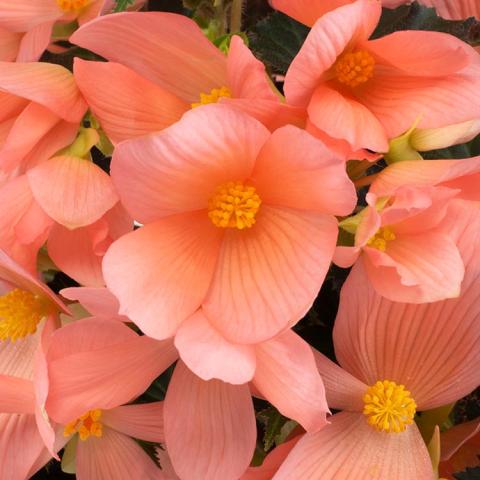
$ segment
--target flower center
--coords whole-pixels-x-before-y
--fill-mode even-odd
[[[393,432],[401,432],[405,430],[406,426],[413,423],[413,419],[416,411],[416,403],[411,397],[411,393],[405,389],[404,385],[399,385],[392,381],[385,380],[383,381],[377,381],[373,386],[369,387],[363,398],[364,404],[364,408],[363,412],[368,418],[368,423],[378,431]]]
[[[335,65],[335,71],[338,81],[350,87],[356,87],[368,81],[373,75],[374,71],[375,61],[371,54],[364,50],[363,50],[343,54],[337,61]]]
[[[64,436],[68,437],[76,433],[78,433],[81,440],[83,441],[87,440],[91,436],[102,437],[103,431],[103,424],[99,421],[102,415],[102,411],[99,409],[95,409],[87,412],[78,419],[67,424],[64,429]]]
[[[15,341],[35,333],[38,325],[42,319],[48,314],[49,304],[45,299],[28,291],[17,288],[0,297],[0,340],[8,340]]]
[[[208,202],[208,215],[214,225],[223,228],[237,228],[241,230],[245,228],[251,228],[255,223],[255,217],[261,205],[261,200],[254,187],[245,185],[242,181],[230,182],[220,185]]]
[[[396,239],[396,236],[393,231],[390,227],[381,227],[376,233],[376,234],[367,241],[367,245],[371,247],[379,250],[383,252],[386,251],[387,246],[388,242]]]
[[[231,92],[228,87],[224,86],[220,88],[216,88],[212,89],[210,93],[200,93],[200,101],[196,103],[192,103],[191,105],[192,109],[200,106],[218,102],[220,98],[224,97],[229,98],[231,97]]]
[[[60,8],[65,12],[77,12],[81,10],[86,7],[90,2],[91,4],[91,0],[57,0],[57,3]]]

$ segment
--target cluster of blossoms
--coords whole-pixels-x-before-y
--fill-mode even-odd
[[[99,0],[0,0],[0,421],[0,480],[26,480],[54,458],[80,480],[433,480],[452,475],[454,456],[480,438],[478,420],[445,430],[422,428],[423,413],[456,402],[480,385],[480,158],[424,160],[421,153],[467,142],[480,134],[480,55],[474,48],[449,34],[403,30],[372,40],[383,9],[380,0],[271,0],[272,6],[312,28],[285,76],[282,96],[240,35],[232,35],[227,54],[217,48],[191,18],[174,13],[137,11],[112,13],[116,2]],[[332,264],[351,269],[343,286],[333,332],[336,363],[312,347],[293,328],[311,308]],[[253,401],[268,402],[297,426],[258,466],[251,466],[258,435]],[[480,15],[479,3],[472,0],[423,0],[448,19]],[[98,56],[98,60],[74,59],[73,70],[38,60],[47,48],[53,56],[72,47],[64,41]],[[171,376],[163,401],[147,402],[142,394],[162,374]],[[51,269],[66,273],[78,285],[54,292],[44,283]],[[95,156],[100,151],[112,156],[110,168],[102,169]],[[384,0],[383,6],[391,9],[408,1]],[[141,444],[148,441],[156,451],[152,458]],[[146,2],[130,2],[133,11]]]

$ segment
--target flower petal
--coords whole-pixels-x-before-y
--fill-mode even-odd
[[[168,338],[174,335],[179,325],[199,308],[209,288],[219,253],[222,232],[211,223],[205,211],[167,217],[124,236],[112,244],[103,259],[103,271],[106,284],[120,302],[120,314],[127,316],[139,326],[144,333],[158,339]]]
[[[0,412],[4,413],[25,414],[32,414],[34,410],[35,399],[32,381],[17,377],[5,375],[0,375]]]
[[[179,352],[180,356],[190,370],[204,380],[208,381],[214,378],[233,384],[243,384],[249,382],[253,377],[256,365],[255,350],[253,346],[232,343],[227,340],[216,330],[210,324],[202,310],[198,310],[192,316],[182,323],[175,337],[175,345]]]
[[[206,314],[212,324],[230,341],[244,343],[257,343],[268,339],[298,321],[310,307],[324,279],[333,256],[337,235],[337,224],[334,217],[305,211],[261,205],[255,226],[248,230],[226,232],[212,285],[203,306]]]
[[[60,290],[60,295],[67,299],[80,302],[88,311],[93,316],[100,316],[113,317],[118,315],[119,303],[117,299],[107,288],[101,287],[73,287]]]
[[[27,31],[23,36],[19,48],[16,61],[19,62],[33,62],[38,61],[50,43],[54,22],[45,22]]]
[[[30,30],[40,24],[59,19],[62,15],[62,11],[55,2],[46,2],[43,0],[17,0],[14,2],[7,0],[0,1],[0,26],[14,31],[25,32]]]
[[[175,470],[182,479],[237,480],[249,465],[255,448],[256,434],[255,416],[249,390],[247,385],[232,385],[216,380],[204,381],[190,372],[182,362],[178,362],[169,386],[165,402],[165,425],[166,445]]]
[[[458,424],[441,434],[441,461],[449,460],[459,449],[473,437],[480,433],[480,422],[478,418],[475,420],[459,424]]]
[[[263,396],[279,410],[284,416],[296,420],[308,431],[318,431],[327,424],[326,415],[329,411],[325,396],[325,391],[322,380],[318,372],[312,350],[308,344],[292,331],[288,331],[271,340],[256,345],[257,365],[253,382]]]
[[[17,56],[20,44],[23,36],[22,33],[14,32],[4,28],[0,27],[0,61],[15,61]]]

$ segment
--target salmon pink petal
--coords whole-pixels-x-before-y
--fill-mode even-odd
[[[222,236],[220,229],[213,226],[204,210],[200,212],[170,216],[124,236],[112,244],[103,259],[103,271],[106,284],[120,302],[120,314],[128,316],[148,335],[160,339],[171,337],[182,322],[199,308],[210,286],[219,253]]]
[[[474,0],[421,0],[420,3],[429,7],[434,7],[436,10],[438,15],[446,19],[459,20],[467,19],[473,16],[480,20],[480,5]]]
[[[356,378],[316,350],[313,350],[317,367],[325,386],[327,402],[330,407],[336,409],[352,411],[362,411],[364,406],[362,398],[368,388],[364,383]]]
[[[369,283],[360,263],[355,266],[341,291],[341,300],[334,331],[334,341],[336,354],[341,366],[370,386],[378,380],[388,379],[406,385],[421,410],[433,408],[453,402],[467,394],[480,383],[478,364],[480,360],[477,346],[480,334],[479,284],[480,267],[477,252],[479,241],[480,221],[477,208],[470,206],[470,217],[464,220],[464,231],[460,238],[459,246],[466,266],[466,273],[459,298],[432,303],[416,305],[392,302],[378,294]],[[458,215],[459,211],[451,211],[452,216]]]
[[[270,205],[281,206],[337,215],[347,215],[351,213],[356,203],[356,194],[354,186],[346,174],[344,160],[325,146],[322,142],[303,130],[293,126],[286,126],[275,131],[259,153],[252,176],[252,180],[263,202]]]
[[[282,12],[300,22],[311,27],[315,24],[316,20],[326,13],[346,4],[350,0],[269,0],[273,8]]]
[[[151,81],[159,85],[189,103],[197,102],[201,93],[209,93],[212,89],[227,86],[227,62],[224,56],[206,37],[194,21],[182,15],[162,12],[135,12],[101,17],[83,26],[70,37],[70,41],[94,52],[111,61],[121,63]]]
[[[130,438],[109,428],[105,428],[101,438],[90,437],[88,441],[78,442],[76,460],[76,473],[79,479],[100,480],[111,478],[118,480],[130,480],[134,479],[151,480],[160,480],[164,478],[160,470],[140,446],[140,445]]]
[[[5,62],[15,61],[18,53],[19,47],[23,37],[22,33],[14,32],[4,28],[0,27],[0,61],[7,61]]]
[[[206,315],[212,324],[230,341],[242,343],[256,343],[267,340],[295,323],[308,311],[324,279],[333,256],[338,230],[335,217],[301,210],[271,207],[262,204],[255,226],[247,231],[229,231],[225,234],[213,282],[203,306]]]
[[[34,410],[35,399],[33,387],[33,383],[29,380],[12,376],[4,375],[0,375],[0,412],[5,413],[28,414],[32,414]]]
[[[46,408],[51,418],[64,425],[92,409],[110,409],[130,401],[145,391],[152,381],[176,359],[177,354],[172,341],[159,342],[145,336],[139,336],[126,326],[115,320],[91,318],[72,323],[53,333],[50,347],[47,354],[48,370],[50,385]]]
[[[310,99],[318,85],[322,80],[325,73],[334,63],[347,46],[360,42],[366,41],[377,25],[381,12],[381,5],[379,1],[361,0],[348,5],[343,6],[326,14],[315,23],[300,51],[293,61],[286,75],[284,89],[288,103],[306,107],[309,103]],[[326,4],[318,0],[317,3]]]
[[[109,410],[105,410],[102,415],[102,423],[119,432],[134,438],[157,443],[164,442],[163,402],[154,402],[152,403],[125,405]]]
[[[0,88],[4,91],[30,100],[44,106],[66,121],[73,122],[79,122],[85,112],[87,107],[75,83],[73,75],[66,69],[59,65],[44,63],[18,63],[0,62]]]
[[[164,407],[166,446],[176,472],[182,479],[237,480],[247,468],[252,458],[255,447],[256,435],[255,417],[249,389],[247,385],[233,385],[217,380],[204,381],[190,372],[183,362],[178,362],[168,389]]]
[[[107,288],[101,287],[94,288],[92,287],[73,287],[60,290],[60,293],[63,297],[73,301],[78,301],[85,307],[92,316],[101,316],[112,317],[118,315],[119,303],[117,299]]]
[[[24,34],[21,41],[17,57],[17,62],[31,62],[38,61],[50,43],[54,22],[45,22],[31,29]]]
[[[445,461],[450,460],[453,455],[455,455],[461,447],[471,439],[480,433],[480,423],[479,418],[475,420],[456,425],[445,432],[441,433],[441,449],[442,453],[441,457],[441,461]]]
[[[175,344],[180,356],[189,369],[202,379],[207,381],[215,378],[233,384],[241,384],[249,382],[253,377],[256,365],[255,350],[253,346],[232,343],[225,339],[210,323],[202,310],[198,310],[192,316],[182,323],[175,337]]]
[[[368,246],[364,250],[364,265],[370,281],[378,292],[393,301],[413,303],[433,302],[456,297],[460,294],[460,287],[464,274],[464,266],[458,249],[455,243],[449,235],[432,231],[414,235],[400,235],[388,244],[387,251],[383,252]],[[395,275],[399,277],[397,281],[392,281]]]
[[[279,95],[274,93],[273,86],[268,77],[263,63],[256,59],[239,35],[234,35],[231,40],[228,56],[227,64],[228,84],[233,97],[252,99],[265,99],[275,101],[280,101]]]
[[[279,410],[284,416],[296,420],[308,431],[318,431],[327,424],[326,415],[329,411],[326,400],[324,386],[317,369],[312,351],[308,344],[292,331],[288,331],[271,340],[256,345],[257,365],[253,382],[263,396]]]
[[[352,480],[372,478],[395,480],[434,480],[435,478],[426,446],[415,424],[408,427],[406,431],[398,434],[387,434],[377,431],[369,425],[362,413],[343,412],[331,417],[331,424],[317,433],[305,435],[296,445],[272,480],[338,480]]]
[[[319,85],[315,90],[308,108],[309,117],[314,126],[336,139],[345,139],[354,151],[365,148],[377,152],[388,152],[388,140],[382,124],[376,116],[366,106],[355,99],[347,97],[326,85]]]
[[[356,247],[341,246],[337,246],[332,260],[334,264],[342,268],[348,268],[352,266],[357,260],[361,252],[361,249]]]
[[[179,120],[185,111],[191,106],[169,92],[120,64],[109,62],[89,62],[76,58],[74,66],[75,78],[80,89],[89,106],[112,142],[117,143],[124,140],[162,130]]]
[[[26,32],[40,24],[46,22],[50,22],[58,19],[62,16],[63,12],[54,1],[50,2],[43,0],[17,0],[14,2],[7,0],[1,0],[0,5],[0,26],[13,31]]]
[[[59,156],[46,161],[26,173],[34,196],[45,212],[57,222],[67,228],[72,229],[92,224],[117,203],[118,199],[109,175],[91,161],[73,156]]]
[[[260,149],[269,136],[268,130],[258,122],[244,114],[230,109],[224,105],[215,104],[197,108],[189,112],[177,123],[160,133],[124,142],[116,148],[112,163],[112,177],[123,203],[132,216],[142,223],[152,222],[166,215],[188,211],[193,211],[207,208],[210,197],[214,194],[217,187],[229,181],[243,181],[249,177]]]

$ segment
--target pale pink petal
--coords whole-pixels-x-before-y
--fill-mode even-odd
[[[35,395],[34,397],[33,383],[29,380],[17,377],[4,375],[0,375],[0,412],[4,413],[27,414],[32,414],[34,411]]]
[[[325,396],[325,388],[316,366],[314,356],[309,345],[292,331],[288,331],[271,340],[256,345],[257,365],[253,382],[263,396],[285,416],[293,419],[300,423],[307,431],[318,431],[327,424],[326,415],[329,411]]]
[[[331,423],[319,432],[305,435],[296,445],[272,480],[368,480],[372,478],[390,480],[434,480],[435,478],[426,446],[415,424],[409,426],[406,431],[398,434],[387,434],[377,431],[368,424],[363,413],[344,412],[331,417]]]
[[[120,302],[120,314],[127,316],[141,328],[144,333],[158,339],[168,338],[174,335],[179,325],[199,308],[209,288],[219,253],[223,232],[212,224],[205,211],[167,217],[124,236],[112,244],[103,259],[103,274],[108,287]]]
[[[454,20],[459,20],[466,19],[473,16],[480,20],[480,6],[476,0],[420,0],[420,3],[430,7],[434,7],[437,11],[438,15],[444,18]]]
[[[340,306],[334,330],[334,341],[337,358],[343,367],[368,385],[374,384],[377,380],[391,380],[404,385],[411,391],[419,409],[429,409],[450,403],[464,396],[480,384],[479,355],[478,344],[480,332],[478,325],[480,318],[478,291],[480,270],[477,252],[480,239],[480,221],[477,207],[463,205],[464,209],[470,209],[470,216],[459,216],[459,207],[449,213],[463,221],[464,230],[460,238],[459,247],[466,266],[466,272],[459,298],[433,303],[417,305],[392,302],[380,296],[371,286],[361,265],[357,262],[342,290]]]
[[[0,62],[0,89],[40,104],[47,108],[65,120],[71,122],[79,122],[86,110],[86,105],[75,83],[73,75],[65,68],[59,65],[44,63],[18,63]]]
[[[228,85],[233,97],[249,99],[265,99],[280,102],[280,97],[274,92],[272,83],[268,77],[263,63],[256,59],[239,35],[234,35],[231,40],[227,61]]]
[[[212,326],[202,310],[198,310],[192,316],[182,323],[175,337],[175,344],[180,356],[189,369],[202,379],[207,381],[215,378],[233,384],[241,384],[249,382],[253,377],[256,365],[255,350],[254,346],[232,343],[227,340]]]
[[[314,354],[317,367],[325,386],[327,402],[330,407],[335,409],[353,411],[363,411],[363,396],[368,388],[368,386],[330,360],[324,355],[314,349]]]
[[[0,26],[15,31],[25,32],[44,22],[50,22],[59,19],[64,14],[55,1],[35,0],[17,0],[13,1],[7,0],[1,0],[0,5]]]
[[[252,176],[252,180],[263,202],[270,205],[281,206],[337,215],[349,215],[356,204],[356,194],[354,186],[346,174],[344,160],[325,146],[322,142],[303,130],[292,126],[286,126],[273,133],[260,152]]]
[[[130,438],[109,428],[104,428],[101,438],[92,437],[85,441],[77,443],[76,472],[78,480],[104,480],[109,478],[117,480],[130,480],[134,479],[151,480],[160,480],[164,478],[160,470],[140,446],[140,445]]]
[[[75,78],[80,89],[90,108],[113,143],[117,143],[123,140],[162,130],[179,120],[191,106],[169,92],[120,64],[109,62],[89,62],[76,58],[74,66]]]
[[[120,406],[110,410],[105,410],[102,415],[102,423],[115,430],[126,435],[142,440],[159,443],[164,441],[163,402],[154,402],[153,403],[126,405]]]
[[[29,30],[25,33],[21,41],[17,57],[17,62],[31,62],[38,61],[50,43],[54,22],[44,22]]]
[[[315,23],[300,51],[291,64],[286,76],[284,89],[288,103],[305,107],[310,103],[310,99],[318,85],[322,80],[326,71],[334,64],[337,58],[347,46],[358,41],[363,42],[369,37],[377,25],[381,12],[381,5],[379,1],[361,0],[348,5],[343,6],[326,14]]]
[[[178,362],[169,386],[165,402],[165,432],[167,449],[175,470],[182,479],[237,480],[247,468],[252,458],[255,447],[256,435],[255,417],[249,389],[247,385],[233,385],[217,380],[204,381],[190,372],[183,362]]]
[[[260,149],[269,136],[268,130],[255,120],[224,105],[215,104],[194,109],[186,114],[181,121],[160,133],[122,143],[116,148],[112,163],[112,177],[123,203],[132,216],[143,224],[173,213],[206,209],[210,198],[218,186],[230,181],[243,181],[249,177]]]
[[[273,207],[262,205],[257,215],[255,226],[247,231],[226,231],[212,285],[203,306],[206,314],[213,326],[231,341],[243,343],[257,343],[268,339],[295,323],[308,311],[320,288],[332,259],[338,231],[336,220],[331,216],[300,210]]]
[[[208,93],[214,88],[219,88],[227,85],[226,58],[206,37],[194,21],[182,15],[162,12],[147,12],[137,13],[133,12],[101,17],[83,26],[70,37],[70,41],[94,52],[111,61],[121,63],[189,103],[197,102],[201,92]]]
[[[54,332],[47,357],[50,385],[46,408],[52,419],[65,425],[87,411],[95,408],[108,409],[127,403],[145,391],[152,381],[176,360],[177,354],[172,341],[159,342],[145,336],[139,336],[119,321],[93,318],[74,322]]]
[[[17,56],[20,44],[23,36],[22,33],[14,32],[4,28],[0,27],[0,61],[15,61]]]
[[[107,288],[77,287],[63,289],[59,292],[63,297],[73,301],[78,301],[94,316],[107,316],[112,317],[118,315],[119,303],[117,299]]]
[[[475,420],[456,425],[445,432],[441,433],[441,461],[449,460],[459,449],[473,437],[480,433],[480,419]]]
[[[335,139],[346,140],[353,150],[368,149],[377,152],[388,152],[388,139],[382,123],[366,106],[355,99],[344,95],[326,85],[319,85],[315,90],[308,108],[309,118],[316,127]]]

